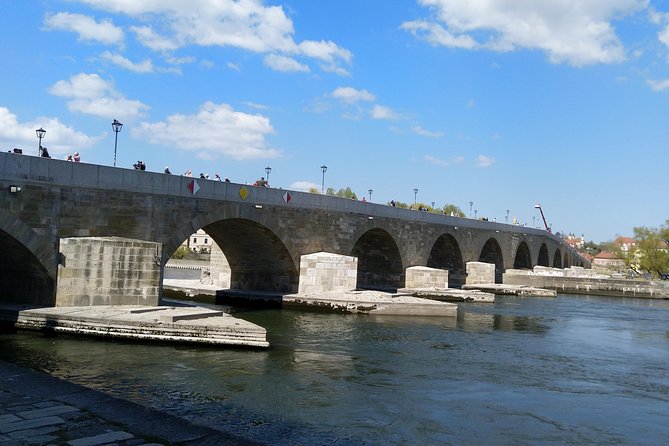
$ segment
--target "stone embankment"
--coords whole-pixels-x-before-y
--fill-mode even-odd
[[[560,269],[536,266],[533,270],[507,270],[502,278],[505,285],[523,285],[554,290],[561,293],[584,294],[612,296],[669,299],[669,282],[663,281],[635,280],[619,278],[600,271],[575,267]]]

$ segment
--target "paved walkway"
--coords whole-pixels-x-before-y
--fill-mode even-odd
[[[133,446],[166,445],[202,446],[225,445],[253,445],[258,444],[236,436],[205,427],[195,425],[186,420],[107,395],[51,376],[22,368],[0,360],[0,446],[43,445],[90,446],[105,445]]]

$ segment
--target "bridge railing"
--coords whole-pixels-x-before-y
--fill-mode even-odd
[[[253,206],[289,206],[361,214],[373,219],[382,217],[484,230],[516,233],[546,237],[563,244],[560,238],[543,230],[515,225],[470,219],[408,209],[397,208],[386,205],[312,193],[232,183],[129,169],[43,158],[17,154],[0,152],[0,180],[20,186],[27,183],[35,183],[92,189],[117,190],[139,193],[192,197],[196,199],[221,200],[229,202],[246,203]]]

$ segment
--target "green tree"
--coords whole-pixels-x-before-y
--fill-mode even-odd
[[[457,206],[452,204],[447,204],[443,206],[443,211],[445,215],[451,215],[452,212],[454,216],[461,217],[465,217],[465,213]]]
[[[655,277],[669,272],[669,219],[661,228],[634,227],[634,238],[635,244],[630,247],[627,252],[623,252],[621,246],[615,246],[614,251],[625,263],[629,268],[638,273],[648,273]]]
[[[175,250],[171,257],[173,259],[182,259],[188,255],[189,251],[187,247],[185,246],[181,246]]]
[[[344,189],[342,188],[335,192],[333,188],[329,188],[326,190],[326,194],[338,197],[345,198],[353,199],[357,199],[357,197],[355,193],[349,188],[351,187],[348,187]]]
[[[310,187],[308,191],[310,193],[319,193],[318,188],[314,187]]]

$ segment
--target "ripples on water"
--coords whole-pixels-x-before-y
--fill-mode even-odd
[[[274,444],[650,444],[669,444],[669,302],[633,299],[613,299],[584,296],[561,296],[557,299],[502,297],[494,305],[460,304],[458,318],[392,317],[313,313],[292,310],[236,311],[236,315],[266,327],[272,347],[266,351],[184,346],[150,345],[59,337],[50,338],[28,333],[0,336],[0,357],[190,419],[195,422],[230,431],[263,442]]]

